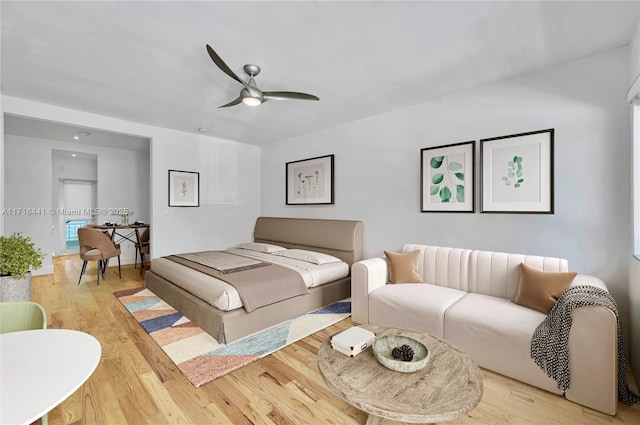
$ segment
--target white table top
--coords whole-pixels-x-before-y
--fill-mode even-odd
[[[90,376],[98,365],[101,355],[101,345],[95,337],[79,331],[60,329],[44,329],[0,334],[0,424],[29,424],[50,411],[78,389]]]

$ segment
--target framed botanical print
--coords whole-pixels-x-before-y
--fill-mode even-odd
[[[176,170],[169,170],[169,206],[178,207],[199,207],[199,173],[197,172],[182,171]]]
[[[286,162],[286,205],[303,205],[334,204],[334,154],[325,156],[290,162]]]
[[[421,149],[421,212],[475,212],[474,172],[475,154],[475,141],[425,148]]]
[[[481,187],[482,191],[481,208],[481,213],[525,213],[554,214],[554,129],[537,131],[517,134],[481,140]]]

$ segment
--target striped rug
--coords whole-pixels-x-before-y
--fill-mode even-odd
[[[350,316],[351,312],[350,300],[341,301],[319,310],[305,314],[227,344],[221,344],[208,334],[145,287],[114,292],[115,296],[176,365],[189,381],[197,388],[253,362],[284,347]]]

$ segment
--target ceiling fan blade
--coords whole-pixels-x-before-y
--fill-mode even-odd
[[[282,100],[287,99],[310,100],[319,101],[319,98],[316,96],[304,93],[297,92],[281,91],[266,91],[262,93],[266,101],[267,99],[272,100],[276,100],[280,99]]]
[[[232,78],[247,87],[247,84],[240,79],[226,64],[216,52],[212,49],[210,45],[207,44],[206,47],[209,55],[215,64],[224,72]]]
[[[242,103],[242,96],[241,96],[224,105],[219,106],[218,108],[222,108],[227,107],[234,106],[239,104]]]

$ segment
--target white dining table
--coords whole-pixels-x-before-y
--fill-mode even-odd
[[[72,394],[89,378],[96,368],[101,358],[101,346],[97,339],[91,335],[80,331],[63,329],[42,329],[0,334],[0,424],[29,424],[46,414]]]

